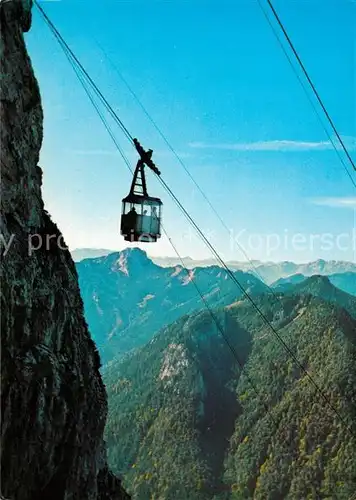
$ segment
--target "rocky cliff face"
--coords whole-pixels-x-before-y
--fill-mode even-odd
[[[58,228],[44,209],[41,193],[41,169],[37,166],[42,139],[42,110],[39,90],[24,43],[23,32],[30,29],[32,0],[3,0],[0,4],[1,28],[1,231],[2,276],[1,287],[1,354],[2,470],[1,493],[4,497],[17,500],[124,499],[128,498],[121,488],[120,481],[108,471],[103,434],[107,411],[106,392],[99,372],[100,360],[85,323],[75,267]]]

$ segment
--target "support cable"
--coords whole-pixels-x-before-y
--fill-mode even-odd
[[[293,63],[276,30],[268,16],[262,4],[261,0],[257,0],[260,8],[271,29],[287,60],[292,70],[299,82],[309,102],[312,107],[321,126],[329,140],[341,163],[344,168],[346,173],[356,190],[356,182],[352,176],[333,139],[331,135],[323,122],[314,102],[308,92],[301,77],[298,73]]]
[[[227,232],[230,233],[230,230],[201,187],[192,175],[183,161],[176,151],[143,104],[135,92],[124,77],[119,69],[108,55],[100,43],[95,39],[96,43],[114,70],[132,95],[139,106],[158,133],[184,170],[209,206]],[[273,289],[266,283],[253,262],[249,257],[243,246],[237,241],[233,241],[247,260],[254,271],[254,272],[267,287],[276,300],[280,301],[280,299]]]
[[[62,46],[71,65],[82,85],[87,95],[98,114],[105,127],[131,173],[133,172],[129,162],[122,149],[116,139],[110,127],[101,111],[92,96],[78,68],[74,65],[69,52],[66,50],[65,46]],[[239,366],[240,370],[240,377],[244,370],[244,366],[239,357],[234,347],[226,335],[223,328],[216,317],[206,299],[193,278],[192,282],[205,307],[208,311],[217,328]],[[265,408],[266,412],[270,417],[276,429],[278,429],[278,425],[271,413],[271,411],[267,404],[262,397],[253,381],[245,369],[245,375],[250,385],[253,389],[257,397],[261,399]],[[189,271],[186,267],[183,259],[179,253],[177,248],[163,226],[161,225],[165,235],[171,245],[188,277],[189,275]]]
[[[48,17],[45,12],[39,4],[37,0],[34,0],[35,5],[39,10],[53,33],[59,42],[60,40],[62,46],[64,46],[74,60],[97,93],[108,111],[112,116],[118,124],[125,135],[129,141],[133,143],[134,138],[129,132],[121,120],[112,108],[104,96],[83,66],[68,45],[60,33]]]
[[[240,359],[237,353],[235,348],[225,333],[224,329],[221,325],[209,304],[193,278],[192,280],[193,284],[205,307],[209,313],[217,328],[222,338],[228,347],[233,356],[238,364],[240,369],[240,377],[244,371],[244,373],[250,385],[253,389],[257,397],[260,398],[266,411],[266,414],[270,416],[271,420],[275,427],[277,432],[279,425],[275,419],[272,415],[270,407],[267,404],[250,376],[244,368],[244,364]],[[189,278],[189,271],[186,267],[184,261],[179,252],[177,248],[163,226],[161,225],[164,233],[181,263],[182,267],[186,272]]]
[[[224,268],[231,279],[261,317],[266,325],[269,327],[273,334],[281,344],[294,362],[309,380],[322,398],[338,417],[348,431],[353,435],[351,428],[337,409],[314,380],[314,379],[307,369],[303,366],[294,353],[284,340],[277,330],[275,329],[261,309],[256,303],[248,292],[244,288],[233,273],[228,267],[210,242],[193,219],[186,210],[163,179],[158,177],[159,180],[188,220],[211,251]]]
[[[337,130],[335,125],[322,100],[302,61],[283,24],[280,18],[273,5],[271,0],[266,0],[273,14],[288,43],[288,44],[297,60],[306,78],[324,113],[336,136],[350,163],[354,171],[356,171],[356,166],[347,149],[340,135]],[[258,0],[260,7],[264,11],[261,4],[261,0]]]

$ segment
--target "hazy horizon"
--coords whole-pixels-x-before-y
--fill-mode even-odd
[[[86,252],[84,251],[94,252],[99,251],[108,252],[107,254],[117,253],[128,249],[137,248],[144,251],[150,259],[166,259],[177,260],[179,259],[177,255],[160,255],[156,256],[151,254],[146,247],[142,248],[138,246],[127,246],[127,247],[120,249],[97,248],[93,247],[86,247],[69,249],[70,253],[72,254],[76,252]],[[300,265],[305,264],[309,264],[315,262],[321,261],[330,262],[343,262],[347,263],[356,264],[354,260],[330,259],[317,258],[309,261],[285,260],[264,260],[254,259],[229,260],[226,262],[236,262],[244,264],[259,262],[263,264],[269,264],[267,263],[277,264],[281,263],[288,262]],[[194,258],[189,255],[184,255],[183,253],[182,258],[184,260],[189,259],[194,262],[211,261],[217,261],[213,256],[205,258]]]

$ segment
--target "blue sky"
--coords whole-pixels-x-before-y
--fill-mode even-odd
[[[250,259],[304,261],[317,258],[355,260],[355,243],[352,232],[355,228],[356,192],[281,49],[257,2],[253,0],[221,1],[120,1],[41,1],[42,6],[130,131],[145,147],[153,149],[164,178],[225,259],[246,260],[238,245],[242,245]],[[47,208],[59,225],[69,246],[120,249],[126,246],[119,234],[121,200],[129,191],[130,175],[83,91],[56,41],[34,8],[33,26],[26,39],[41,90],[45,117],[41,165],[44,171],[43,193]],[[355,160],[355,3],[347,0],[312,0],[308,1],[275,0],[274,4],[337,127]],[[210,257],[210,253],[199,240],[152,174],[148,174],[149,192],[163,199],[165,228],[182,254],[198,258]],[[118,68],[199,184],[230,230],[226,231],[138,105],[112,66]],[[152,255],[174,255],[169,242],[163,237],[159,243],[143,247]],[[134,165],[136,155],[118,130],[117,137]],[[345,163],[356,182],[356,177],[345,157]]]

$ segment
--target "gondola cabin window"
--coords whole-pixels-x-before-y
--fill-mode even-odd
[[[130,195],[123,200],[122,209],[121,233],[126,241],[155,242],[161,235],[162,202],[159,198],[144,197],[140,197],[141,199],[136,195],[134,200]]]

